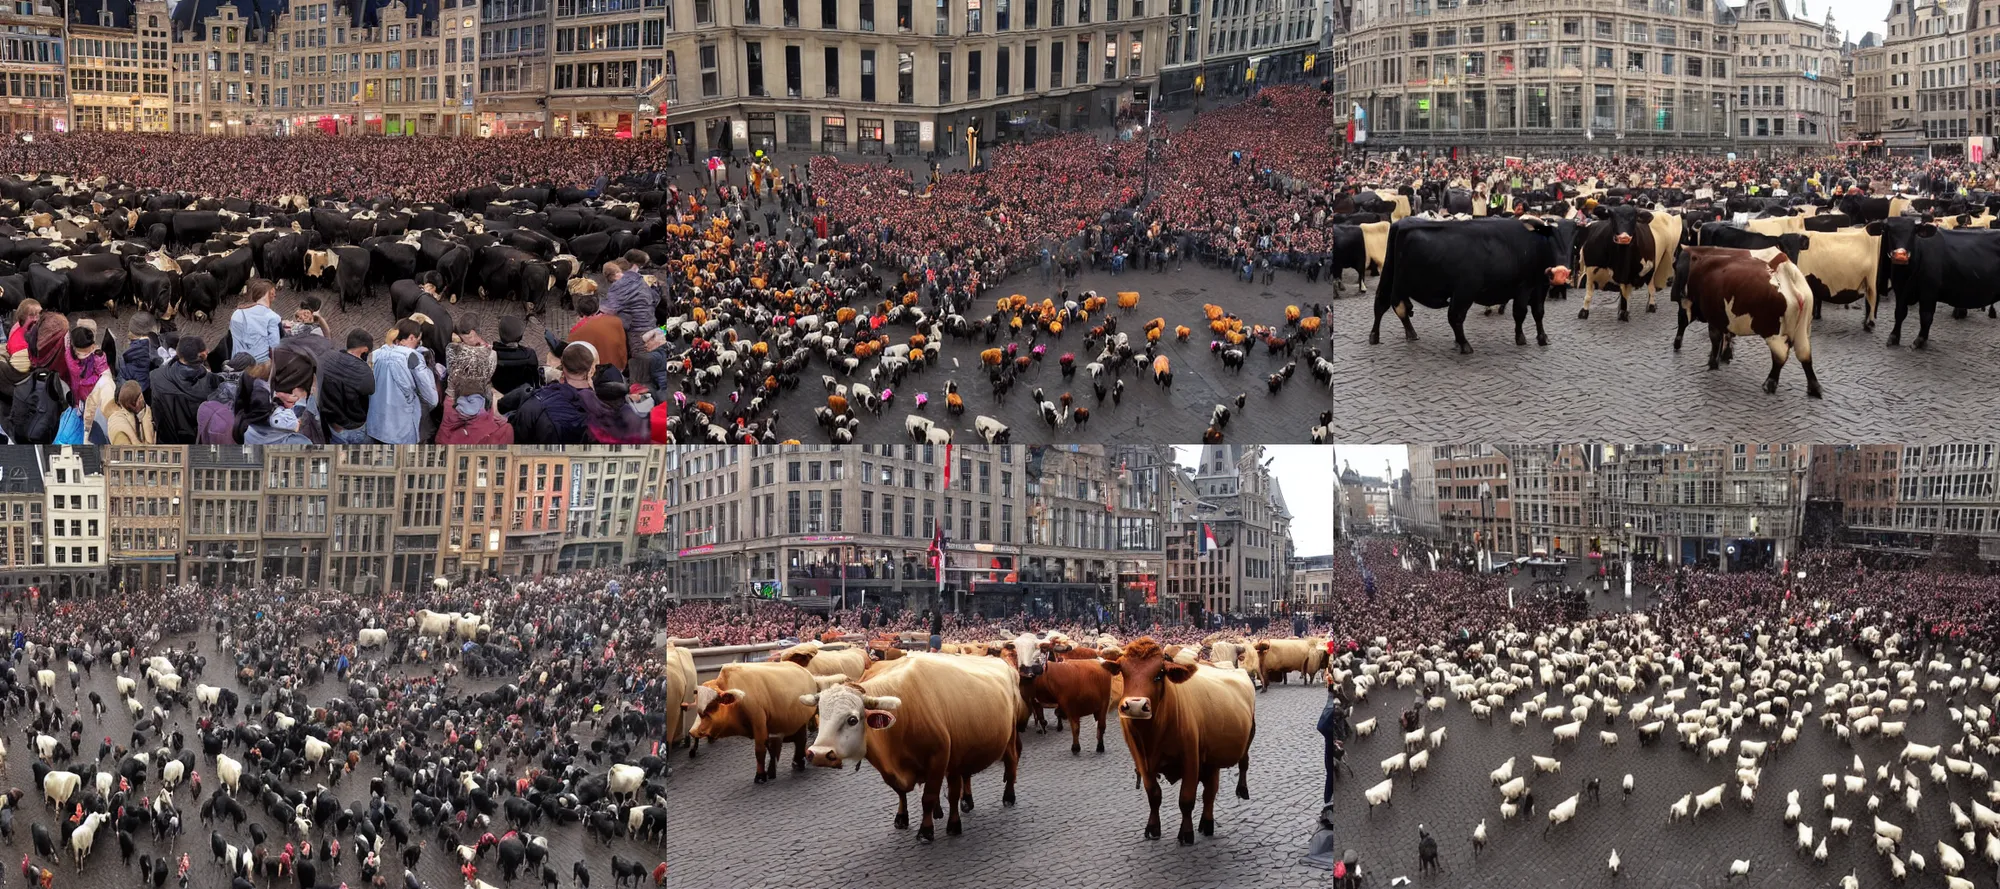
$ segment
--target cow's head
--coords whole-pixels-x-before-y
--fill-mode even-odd
[[[1046,670],[1049,643],[1038,640],[1034,634],[1024,633],[1001,645],[1001,657],[1020,674],[1022,679],[1031,680],[1039,676]]]
[[[1543,271],[1551,287],[1566,287],[1570,279],[1575,227],[1574,223],[1564,220],[1525,215],[1520,218],[1527,230],[1551,238],[1554,262]]]
[[[1185,682],[1193,676],[1197,667],[1168,659],[1164,651],[1152,637],[1143,637],[1127,646],[1113,658],[1108,655],[1103,665],[1109,672],[1123,676],[1125,696],[1119,704],[1119,713],[1124,719],[1149,720],[1162,709],[1169,684]]]
[[[714,679],[697,687],[695,702],[682,704],[683,709],[697,713],[697,721],[690,733],[695,738],[727,737],[743,734],[748,730],[741,705],[748,696],[743,689],[720,689]]]
[[[819,693],[799,696],[800,703],[817,709],[819,729],[815,744],[806,752],[814,765],[838,769],[848,762],[859,764],[866,754],[866,731],[885,730],[894,724],[901,701],[897,697],[867,695],[859,684],[842,682],[822,689]]]
[[[1644,227],[1649,226],[1652,220],[1652,213],[1629,204],[1622,204],[1615,206],[1597,206],[1592,213],[1597,219],[1607,221],[1610,226],[1613,243],[1621,246],[1633,244],[1635,232]]]
[[[1865,230],[1871,235],[1880,237],[1880,256],[1894,265],[1908,265],[1918,238],[1934,236],[1938,228],[1924,217],[1900,216],[1869,223]]]

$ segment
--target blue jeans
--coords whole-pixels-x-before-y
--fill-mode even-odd
[[[366,432],[365,426],[344,430],[338,430],[328,426],[327,431],[329,443],[336,444],[367,444],[372,443]]]

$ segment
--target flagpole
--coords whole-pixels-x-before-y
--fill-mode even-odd
[[[938,545],[938,559],[935,579],[936,583],[935,599],[941,604],[945,585],[946,549],[948,541],[943,534],[942,525],[949,515],[941,514],[938,519],[937,535]],[[954,445],[947,443],[944,450],[943,490],[948,494],[950,488]],[[962,613],[962,597],[958,592],[954,592],[954,614]]]

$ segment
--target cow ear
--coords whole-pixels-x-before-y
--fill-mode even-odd
[[[733,704],[738,703],[747,697],[747,693],[740,689],[729,689],[722,692],[718,695],[718,701],[725,704]]]
[[[1121,674],[1121,665],[1117,659],[1108,657],[1100,662],[1102,667],[1109,673],[1115,676]]]
[[[1646,210],[1640,210],[1637,214],[1637,221],[1641,224],[1650,224],[1653,218],[1653,212]]]
[[[1923,238],[1927,238],[1935,236],[1938,231],[1938,227],[1934,224],[1926,222],[1920,224],[1915,227],[1917,236]]]
[[[894,713],[884,710],[867,710],[866,715],[866,724],[869,729],[876,730],[883,730],[888,728],[896,722],[896,717]]]
[[[1598,219],[1604,219],[1609,217],[1610,213],[1609,208],[1601,205],[1591,208],[1590,215]]]
[[[1864,227],[1864,231],[1869,235],[1879,237],[1886,233],[1886,225],[1880,221],[1875,221],[1867,223]]]
[[[811,708],[817,708],[820,695],[818,693],[800,695],[798,699],[801,705]]]
[[[1167,662],[1162,668],[1164,674],[1170,682],[1183,683],[1193,676],[1197,668],[1193,665],[1183,663],[1177,660]]]

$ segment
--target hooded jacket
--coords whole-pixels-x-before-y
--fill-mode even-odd
[[[325,355],[319,366],[319,396],[317,402],[322,420],[327,426],[349,431],[366,425],[370,399],[376,390],[376,381],[373,371],[364,360],[345,351]]]
[[[436,437],[436,445],[503,445],[515,443],[515,429],[503,418],[492,410],[483,408],[472,414],[462,413],[456,402],[445,409],[442,423]]]
[[[162,444],[196,444],[197,414],[200,406],[214,390],[217,378],[204,366],[184,364],[176,361],[154,371],[151,378],[151,399],[158,442]]]
[[[496,362],[491,382],[494,389],[504,395],[523,385],[533,386],[540,383],[540,362],[535,352],[519,343],[520,342],[496,344],[494,351]]]

